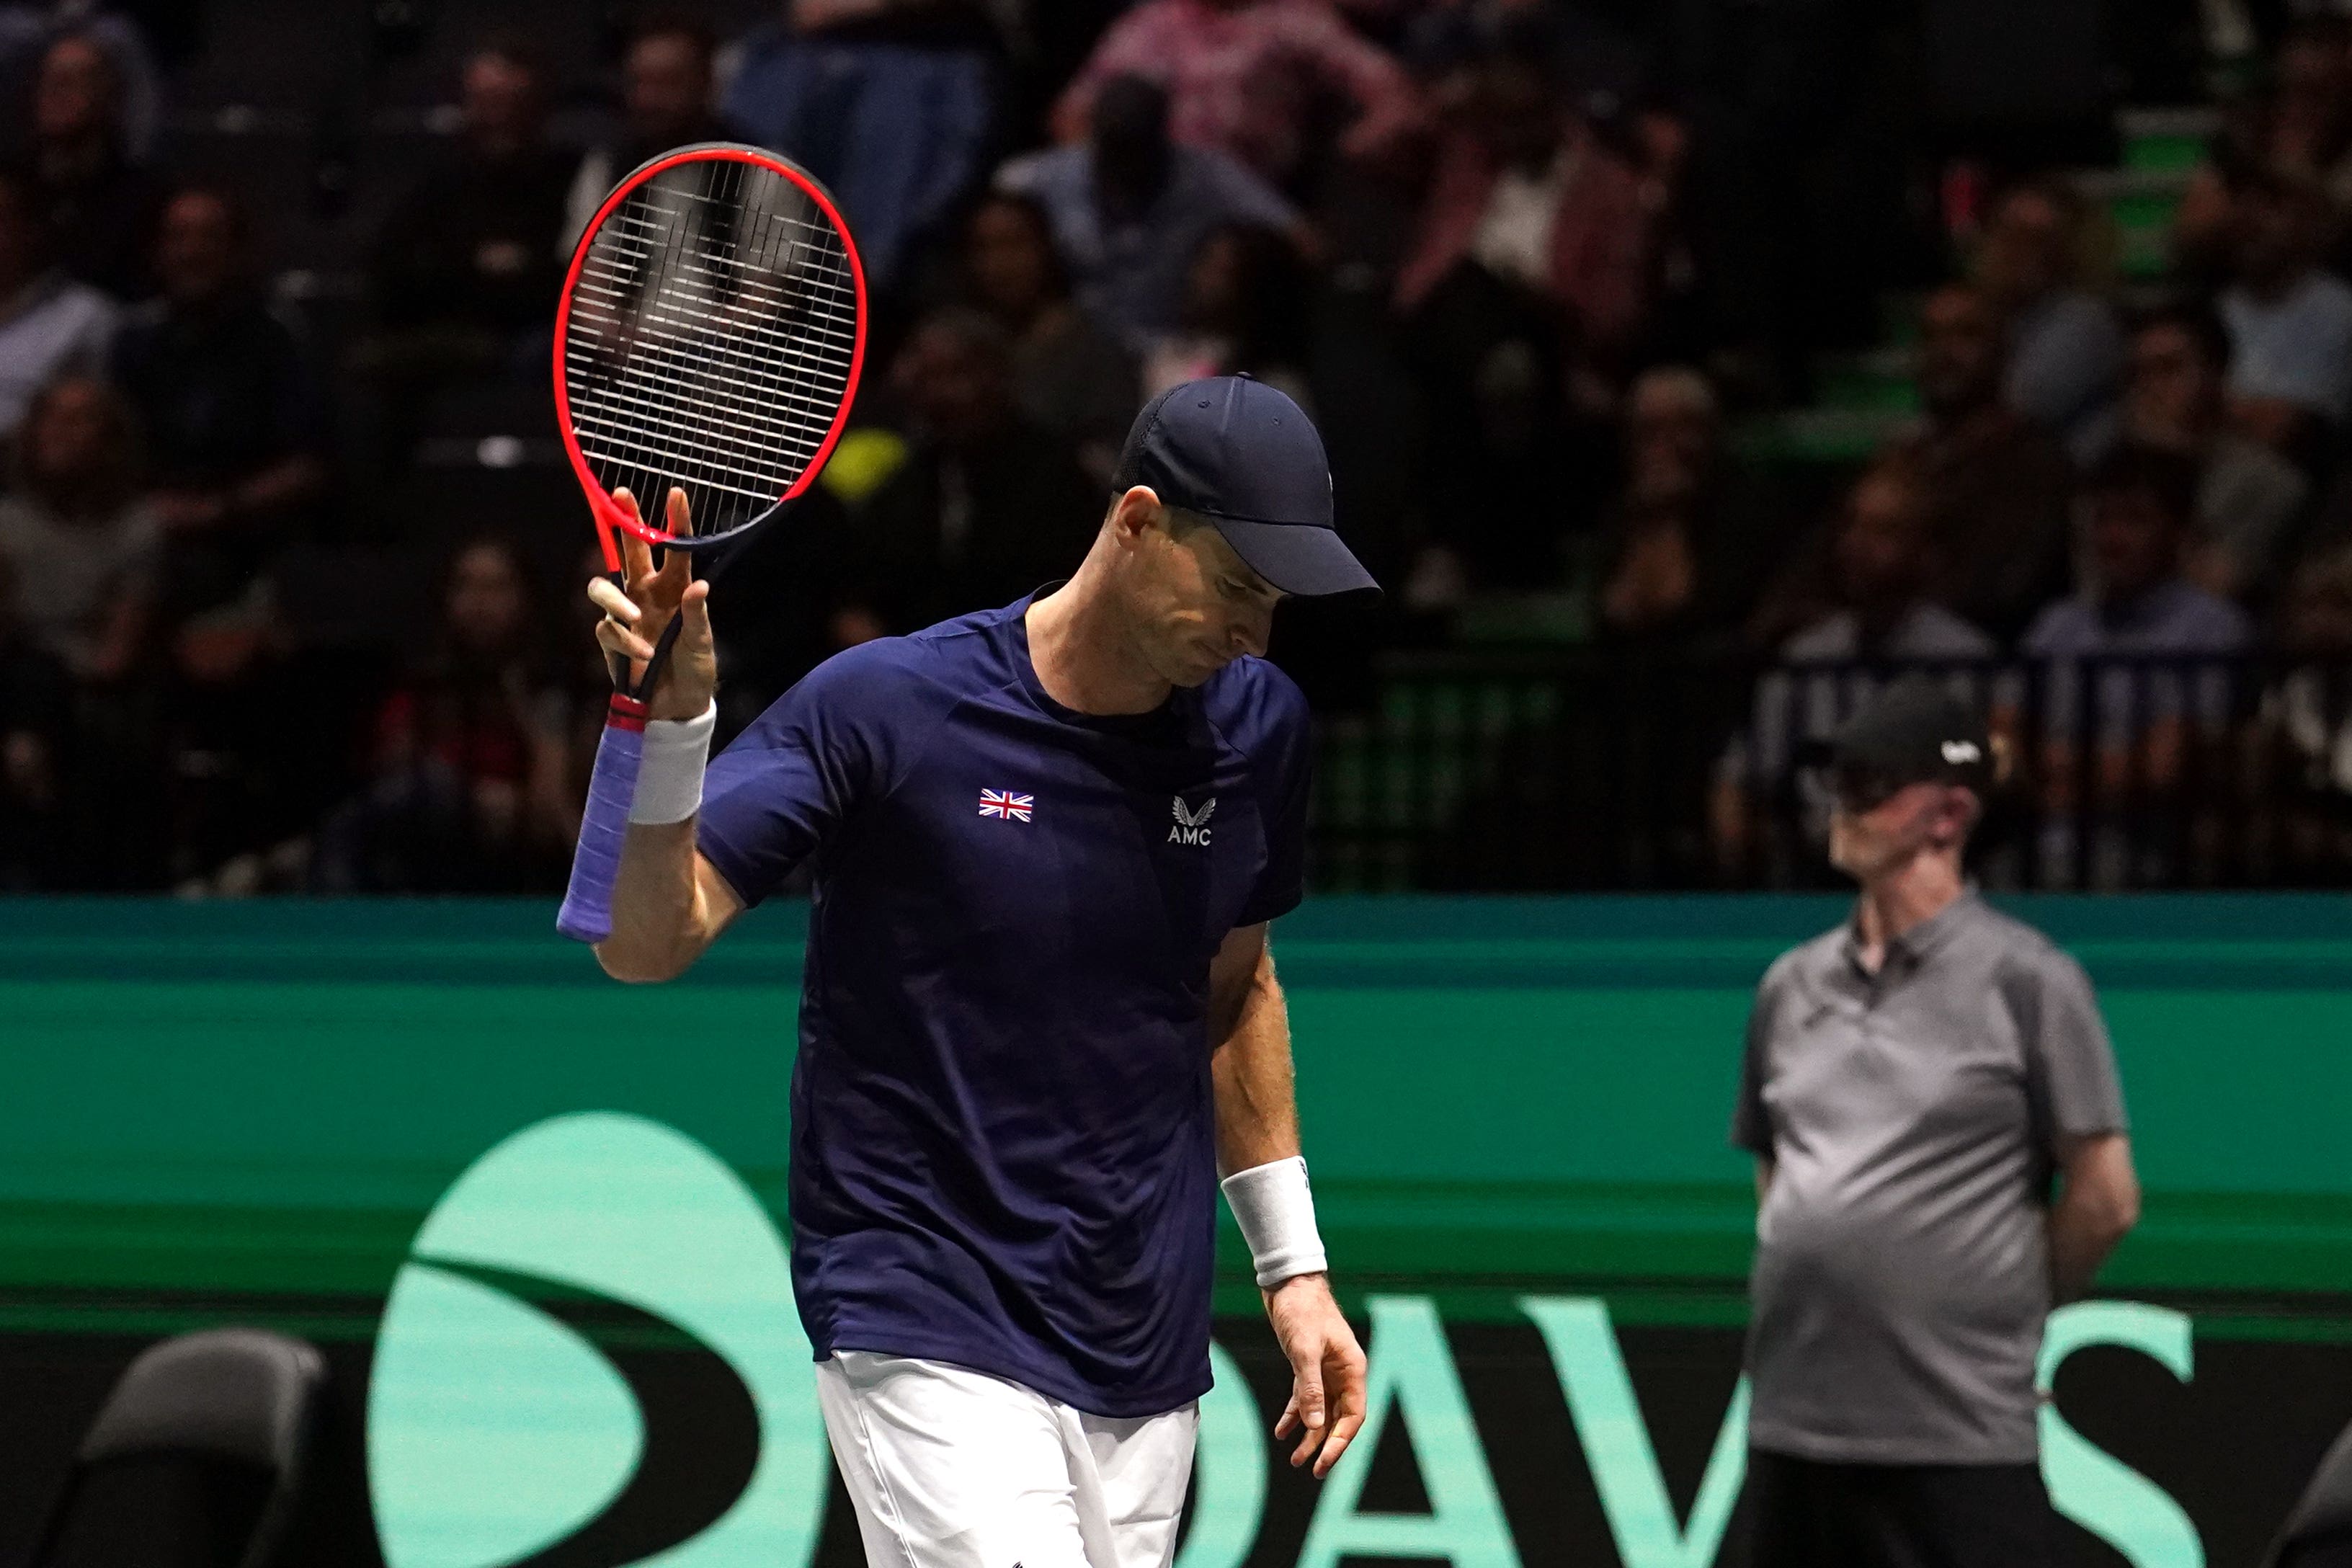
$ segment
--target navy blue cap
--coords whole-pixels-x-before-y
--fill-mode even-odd
[[[1340,541],[1333,521],[1332,484],[1322,442],[1307,415],[1283,392],[1245,376],[1218,376],[1181,384],[1147,403],[1130,429],[1115,474],[1115,488],[1150,487],[1165,505],[1198,514],[1211,522],[1245,563],[1276,589],[1302,597],[1378,590],[1378,583]]]

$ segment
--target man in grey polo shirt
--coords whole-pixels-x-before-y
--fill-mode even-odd
[[[1754,1004],[1732,1139],[1757,1157],[1760,1207],[1748,1364],[1753,1385],[1749,1505],[1755,1568],[2023,1568],[2054,1560],[2055,1521],[2039,1474],[2035,1364],[2048,1310],[2082,1291],[2136,1219],[2138,1198],[2116,1065],[2090,985],[2080,966],[2041,934],[1987,906],[1963,880],[1962,854],[1992,779],[1985,722],[1937,684],[1915,676],[1892,685],[1836,734],[1831,859],[1862,886],[1851,921],[1785,954],[1768,971]]]

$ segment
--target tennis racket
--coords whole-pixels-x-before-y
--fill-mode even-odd
[[[845,424],[862,367],[866,317],[865,279],[854,242],[829,195],[802,169],[757,147],[709,142],[669,152],[635,169],[605,199],[574,250],[555,322],[553,375],[559,430],[588,500],[606,565],[625,592],[625,537],[659,551],[714,552],[773,519],[813,483]],[[673,614],[636,681],[620,659],[558,929],[575,940],[596,942],[610,935],[612,900],[640,766],[648,705],[685,616]],[[677,516],[666,503],[672,489],[683,490],[694,532],[672,532],[614,500],[625,489],[660,522]]]

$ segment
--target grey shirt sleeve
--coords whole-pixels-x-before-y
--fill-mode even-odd
[[[2128,1125],[2115,1054],[2088,976],[2072,957],[2052,947],[2028,962],[2027,973],[2013,977],[2010,989],[2028,1003],[2018,1018],[2024,1049],[2029,1101],[2037,1131],[2048,1141],[2048,1152],[2055,1159],[2058,1140],[2128,1131]]]
[[[1734,1147],[1763,1158],[1771,1158],[1774,1147],[1773,1132],[1763,1098],[1766,1061],[1779,971],[1778,965],[1763,980],[1753,1001],[1747,1029],[1739,1084],[1731,1123],[1730,1141]]]

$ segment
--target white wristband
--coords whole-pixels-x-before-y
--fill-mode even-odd
[[[644,729],[642,763],[628,820],[633,824],[657,825],[681,823],[696,815],[701,803],[704,773],[716,721],[715,699],[698,718],[683,721],[648,721]]]
[[[1222,1189],[1250,1248],[1256,1271],[1256,1284],[1269,1290],[1293,1277],[1326,1271],[1328,1264],[1317,1226],[1306,1164],[1302,1157],[1293,1156],[1238,1172],[1222,1181]]]

